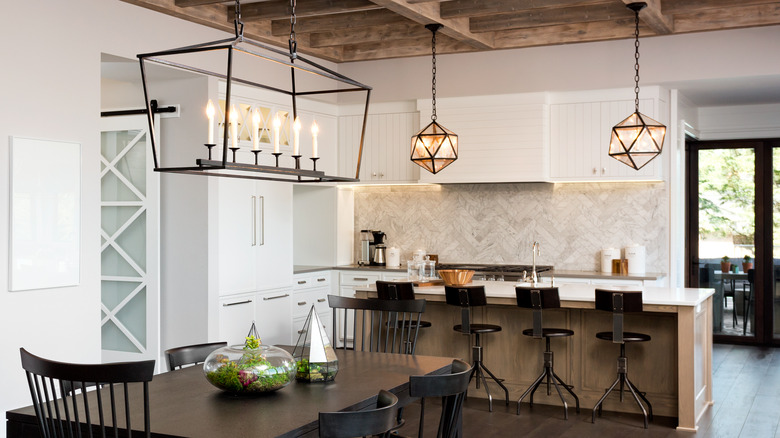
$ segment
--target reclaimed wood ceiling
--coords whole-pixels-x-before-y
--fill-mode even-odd
[[[297,0],[296,13],[297,17],[296,32],[299,52],[335,62],[346,62],[427,55],[431,53],[431,34],[423,25],[438,22],[444,26],[437,37],[437,53],[458,53],[632,38],[634,31],[634,15],[625,5],[634,0]],[[780,1],[756,0],[647,0],[648,6],[640,12],[640,33],[642,37],[772,25],[780,24]],[[251,39],[287,48],[290,31],[290,0],[246,0],[240,3],[242,19],[245,24],[244,35]],[[203,0],[122,0],[130,3],[232,33],[235,1]]]

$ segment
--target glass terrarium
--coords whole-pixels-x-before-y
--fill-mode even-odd
[[[338,359],[318,315],[312,306],[293,352],[296,363],[296,380],[306,382],[324,382],[334,380],[338,370]]]
[[[227,346],[216,350],[209,355],[204,363],[203,369],[206,377],[209,382],[220,389],[237,394],[263,393],[277,390],[286,386],[292,381],[295,371],[295,362],[290,354],[286,351],[277,347],[261,344],[253,322],[252,327],[244,345]]]

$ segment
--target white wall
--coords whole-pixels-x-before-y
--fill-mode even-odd
[[[698,128],[701,140],[718,140],[758,138],[775,138],[780,137],[780,104],[766,104],[762,105],[752,105],[699,108],[697,113],[698,119]]]

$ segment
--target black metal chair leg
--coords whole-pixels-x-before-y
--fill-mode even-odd
[[[505,403],[508,407],[509,401],[509,392],[505,385],[502,383],[501,379],[497,378],[484,364],[480,363],[480,367],[502,388],[505,393]]]
[[[643,392],[638,389],[630,380],[626,377],[627,382],[636,392],[643,401],[644,401],[648,408],[650,421],[654,420],[653,419],[653,415],[652,406],[648,400],[645,396]]]
[[[576,412],[579,413],[580,411],[579,403],[579,399],[577,395],[573,392],[569,385],[568,385],[556,374],[555,374],[553,370],[552,373],[555,379],[557,379],[560,384],[572,395],[575,400],[576,404]]]
[[[601,414],[601,406],[604,401],[611,392],[617,385],[620,382],[621,378],[619,375],[616,380],[612,384],[605,392],[603,396],[598,400],[592,411],[592,423],[595,423],[595,420],[597,409],[600,416]]]
[[[644,428],[648,430],[648,415],[647,411],[644,406],[641,402],[637,394],[637,391],[635,391],[633,386],[629,381],[628,385],[627,385],[636,402],[639,406],[642,411],[644,420]],[[627,377],[624,375],[621,377],[627,381],[628,381]]]
[[[552,380],[552,383],[556,390],[563,404],[564,414],[564,419],[568,421],[568,405],[563,396],[559,386],[555,379],[551,379],[550,378],[551,371],[550,371],[546,374],[548,374],[548,381]]]
[[[521,396],[518,400],[517,414],[519,415],[520,411],[520,404],[524,398],[530,394],[530,405],[533,406],[533,394],[541,383],[545,376],[547,372],[543,371],[534,382]]]
[[[480,363],[479,369],[477,373],[478,378],[478,382],[480,377],[483,381],[485,390],[488,396],[489,402],[489,412],[492,412],[493,408],[492,400],[493,402],[492,396],[489,389],[485,375],[482,370],[483,367],[482,367]]]

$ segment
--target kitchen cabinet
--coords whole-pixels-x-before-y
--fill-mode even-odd
[[[434,175],[424,170],[420,171],[420,182],[430,183],[536,182],[548,180],[549,110],[546,93],[526,93],[496,96],[479,96],[437,99],[437,122],[458,135],[458,159],[444,170]],[[430,123],[431,109],[431,100],[418,100],[420,127]]]
[[[292,189],[290,183],[285,183],[227,178],[215,178],[218,187],[216,205],[218,220],[217,225],[219,238],[217,244],[218,283],[220,296],[253,291],[283,287],[289,287],[292,283]]]
[[[608,151],[612,128],[635,111],[634,99],[610,99],[618,93],[613,92],[600,99],[591,94],[581,93],[559,97],[560,102],[550,104],[550,180],[555,181],[662,181],[663,157],[658,157],[637,171],[609,156]],[[668,125],[668,108],[666,102],[660,98],[658,86],[642,90],[642,95],[655,95],[652,97],[640,99],[640,112],[648,116]],[[631,93],[621,93],[629,97]]]
[[[289,345],[292,340],[292,290],[288,288],[260,293],[238,294],[220,298],[219,309],[219,338],[228,342],[229,345],[243,345],[252,323],[255,322],[257,331],[263,343]]]
[[[295,276],[293,307],[292,332],[292,342],[296,343],[302,332],[303,327],[313,305],[316,312],[328,337],[332,337],[332,311],[328,305],[327,295],[331,294],[331,275],[330,271],[323,271],[314,273],[300,274]]]
[[[363,183],[403,183],[416,182],[419,177],[419,167],[410,161],[411,136],[419,130],[418,116],[416,111],[408,111],[377,114],[368,114],[359,180]],[[339,175],[354,176],[359,147],[363,115],[347,115],[339,117]]]

